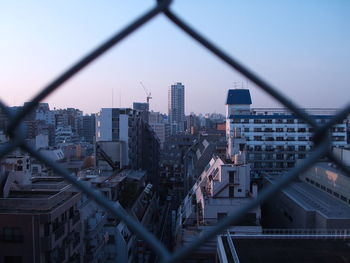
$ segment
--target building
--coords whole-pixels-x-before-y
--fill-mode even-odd
[[[327,229],[350,229],[350,178],[344,173],[335,168],[332,164],[325,162],[320,162],[299,176],[299,180],[291,183],[285,188],[276,193],[275,198],[269,199],[264,207],[264,226],[271,228]],[[265,177],[264,187],[275,183],[278,177]]]
[[[252,172],[257,175],[264,173],[280,173],[290,168],[294,167],[296,160],[305,158],[309,153],[313,146],[313,130],[310,126],[287,109],[275,109],[271,108],[255,109],[250,108],[252,103],[250,93],[248,89],[236,89],[229,90],[226,103],[226,137],[229,138],[237,127],[247,140],[247,156],[248,162],[252,164]],[[345,120],[335,125],[331,130],[332,146],[343,147],[347,145],[347,121]],[[333,117],[337,110],[333,109],[304,109],[308,114],[320,124],[325,123]]]
[[[250,164],[245,163],[245,139],[236,134],[234,140],[228,142],[233,144],[228,147],[234,149],[224,158],[214,155],[192,188],[186,196],[178,211],[177,223],[178,221],[176,232],[177,234],[178,246],[182,246],[191,241],[203,231],[218,223],[223,218],[239,210],[253,199],[257,197],[258,189],[256,184],[251,184],[250,177]],[[254,233],[261,233],[260,219],[261,215],[260,207],[257,207],[246,214],[240,221],[236,222],[229,227],[230,230],[247,234]],[[190,260],[203,260],[200,262],[214,262],[216,248],[214,239],[191,254]]]
[[[139,167],[140,158],[141,144],[141,131],[140,127],[141,123],[140,112],[132,109],[122,108],[102,108],[96,116],[96,142],[106,142],[110,141],[115,142],[122,142],[122,154],[125,161],[125,166]]]
[[[88,142],[92,144],[95,143],[96,125],[95,113],[90,115],[86,115],[82,117],[82,128],[80,132],[80,136],[84,142],[85,141]]]
[[[188,116],[186,116],[186,131],[187,133],[196,134],[200,129],[200,121],[198,117],[193,113],[192,113]]]
[[[157,183],[159,175],[159,141],[149,125],[142,120],[141,112],[133,109],[111,108],[103,108],[96,116],[96,162],[100,161],[107,162],[111,171],[127,167],[137,170],[138,169],[147,170],[148,182],[152,182],[153,186],[157,189]],[[106,152],[106,148],[100,147],[103,143],[108,149],[107,145],[113,144],[113,147]],[[112,158],[112,162],[108,161],[107,158]],[[107,156],[113,153],[113,156]],[[104,167],[109,168],[106,164]]]
[[[0,263],[18,262],[23,263],[30,262],[81,262],[82,256],[82,242],[80,214],[77,208],[77,204],[80,199],[80,193],[76,191],[60,177],[52,177],[28,178],[31,175],[25,170],[8,171],[5,184],[1,186],[0,207]],[[20,164],[19,159],[12,168],[19,169]],[[29,185],[27,181],[21,182],[26,176],[30,181]]]
[[[148,122],[149,118],[149,103],[134,102],[133,105],[133,109],[141,112],[141,117],[144,122]]]
[[[168,109],[169,121],[171,128],[171,133],[174,134],[181,132],[184,132],[185,128],[185,96],[184,91],[185,87],[182,83],[178,82],[173,85],[170,86],[168,92]]]
[[[183,158],[184,162],[184,182],[185,194],[189,191],[202,173],[214,154],[220,156],[226,156],[226,149],[227,145],[226,140],[224,136],[215,136],[203,135],[196,138],[196,139],[188,150]]]
[[[350,236],[349,230],[331,231],[310,231],[290,230],[286,231],[276,230],[272,230],[262,234],[254,235],[230,234],[217,236],[217,262],[222,263],[226,262],[243,263],[258,262],[262,263],[279,262],[297,263],[302,262],[314,263],[323,262],[327,262],[346,263],[350,257],[350,253],[348,247]]]
[[[150,111],[148,117],[148,123],[151,127],[157,136],[159,140],[160,144],[160,148],[163,149],[164,144],[167,139],[169,138],[170,134],[170,127],[168,123],[164,118],[163,114],[159,113],[161,112],[156,112]]]

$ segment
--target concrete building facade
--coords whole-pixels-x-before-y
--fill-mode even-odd
[[[172,85],[170,86],[168,92],[168,110],[169,120],[171,128],[171,133],[174,134],[179,132],[183,132],[185,129],[185,88],[183,84],[179,82]]]
[[[271,108],[259,109],[250,109],[252,103],[249,90],[245,89],[228,90],[228,95],[226,103],[226,137],[229,138],[237,128],[247,140],[247,161],[252,164],[252,169],[253,173],[258,175],[262,172],[269,173],[279,173],[288,169],[294,167],[296,160],[305,158],[309,153],[313,146],[313,134],[314,130],[287,109],[275,109]],[[347,146],[347,121],[345,120],[335,125],[332,129],[330,134],[333,146],[342,147]],[[304,109],[320,124],[325,123],[332,118],[337,109]]]

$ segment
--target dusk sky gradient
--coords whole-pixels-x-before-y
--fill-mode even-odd
[[[285,1],[189,1],[182,0],[173,2],[172,9],[205,36],[284,93],[302,107],[331,107],[340,108],[350,101],[350,1],[345,0]],[[45,100],[53,108],[76,107],[87,113],[96,112],[103,107],[120,107],[132,107],[133,101],[144,102],[147,97],[139,82],[143,83],[152,94],[151,109],[155,111],[167,112],[167,93],[169,85],[181,81],[185,86],[185,113],[223,112],[227,90],[234,87],[234,82],[246,82],[245,78],[235,72],[191,39],[161,14],[94,62]],[[1,34],[0,49],[0,99],[10,105],[22,105],[60,73],[124,26],[153,6],[154,1],[32,1],[1,1],[0,6],[0,30]],[[280,105],[249,82],[254,107],[274,107]]]

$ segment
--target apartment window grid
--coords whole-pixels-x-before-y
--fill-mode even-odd
[[[53,171],[61,175],[68,181],[107,211],[124,222],[133,231],[141,238],[146,241],[157,254],[161,262],[179,262],[208,240],[223,232],[228,227],[242,218],[252,209],[274,195],[278,190],[287,185],[301,172],[311,167],[321,157],[326,156],[350,176],[350,171],[340,160],[329,151],[331,143],[328,132],[334,125],[344,120],[350,112],[350,103],[345,107],[330,120],[322,123],[317,122],[287,97],[282,94],[279,90],[272,86],[235,59],[227,54],[213,43],[201,35],[170,9],[171,0],[158,0],[154,7],[129,24],[80,60],[38,93],[31,101],[15,114],[9,111],[6,105],[0,100],[0,107],[10,120],[7,129],[7,134],[11,140],[0,148],[0,159],[17,148],[21,148],[38,160],[51,167]],[[306,122],[313,130],[314,151],[304,161],[285,174],[277,183],[261,191],[259,196],[233,214],[229,214],[214,227],[206,231],[192,242],[172,253],[152,234],[125,212],[123,208],[109,201],[99,192],[91,188],[71,175],[68,171],[31,147],[24,141],[24,131],[21,124],[26,115],[41,101],[93,61],[124,39],[143,25],[150,21],[159,14],[163,14],[180,29],[200,45],[204,47],[215,56],[219,58],[232,69],[240,73],[257,86],[278,101],[296,115],[300,122]]]

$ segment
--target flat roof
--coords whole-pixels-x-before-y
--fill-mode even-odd
[[[229,119],[299,119],[303,120],[301,118],[295,115],[291,114],[283,114],[267,115],[263,114],[259,115],[250,114],[248,115],[231,115],[230,114]],[[335,115],[309,115],[311,118],[316,119],[330,119]]]
[[[25,213],[40,212],[52,210],[61,205],[65,202],[71,199],[78,200],[80,193],[76,192],[56,190],[34,190],[30,191],[24,190],[18,191],[11,191],[9,197],[5,198],[0,198],[0,213]]]
[[[301,181],[290,183],[287,187],[281,190],[285,194],[306,210],[312,211],[316,211],[328,218],[346,219],[350,219],[350,207],[339,200],[331,196],[325,192],[314,187]],[[275,181],[280,177],[267,177],[268,180],[273,183]]]
[[[350,251],[349,247],[350,243],[350,239],[320,239],[316,238],[298,239],[283,239],[259,238],[255,237],[250,239],[246,238],[241,239],[231,236],[238,257],[241,263],[256,262],[263,263],[267,262],[269,263],[273,262],[300,263],[310,263],[317,262],[348,263],[350,258]]]

